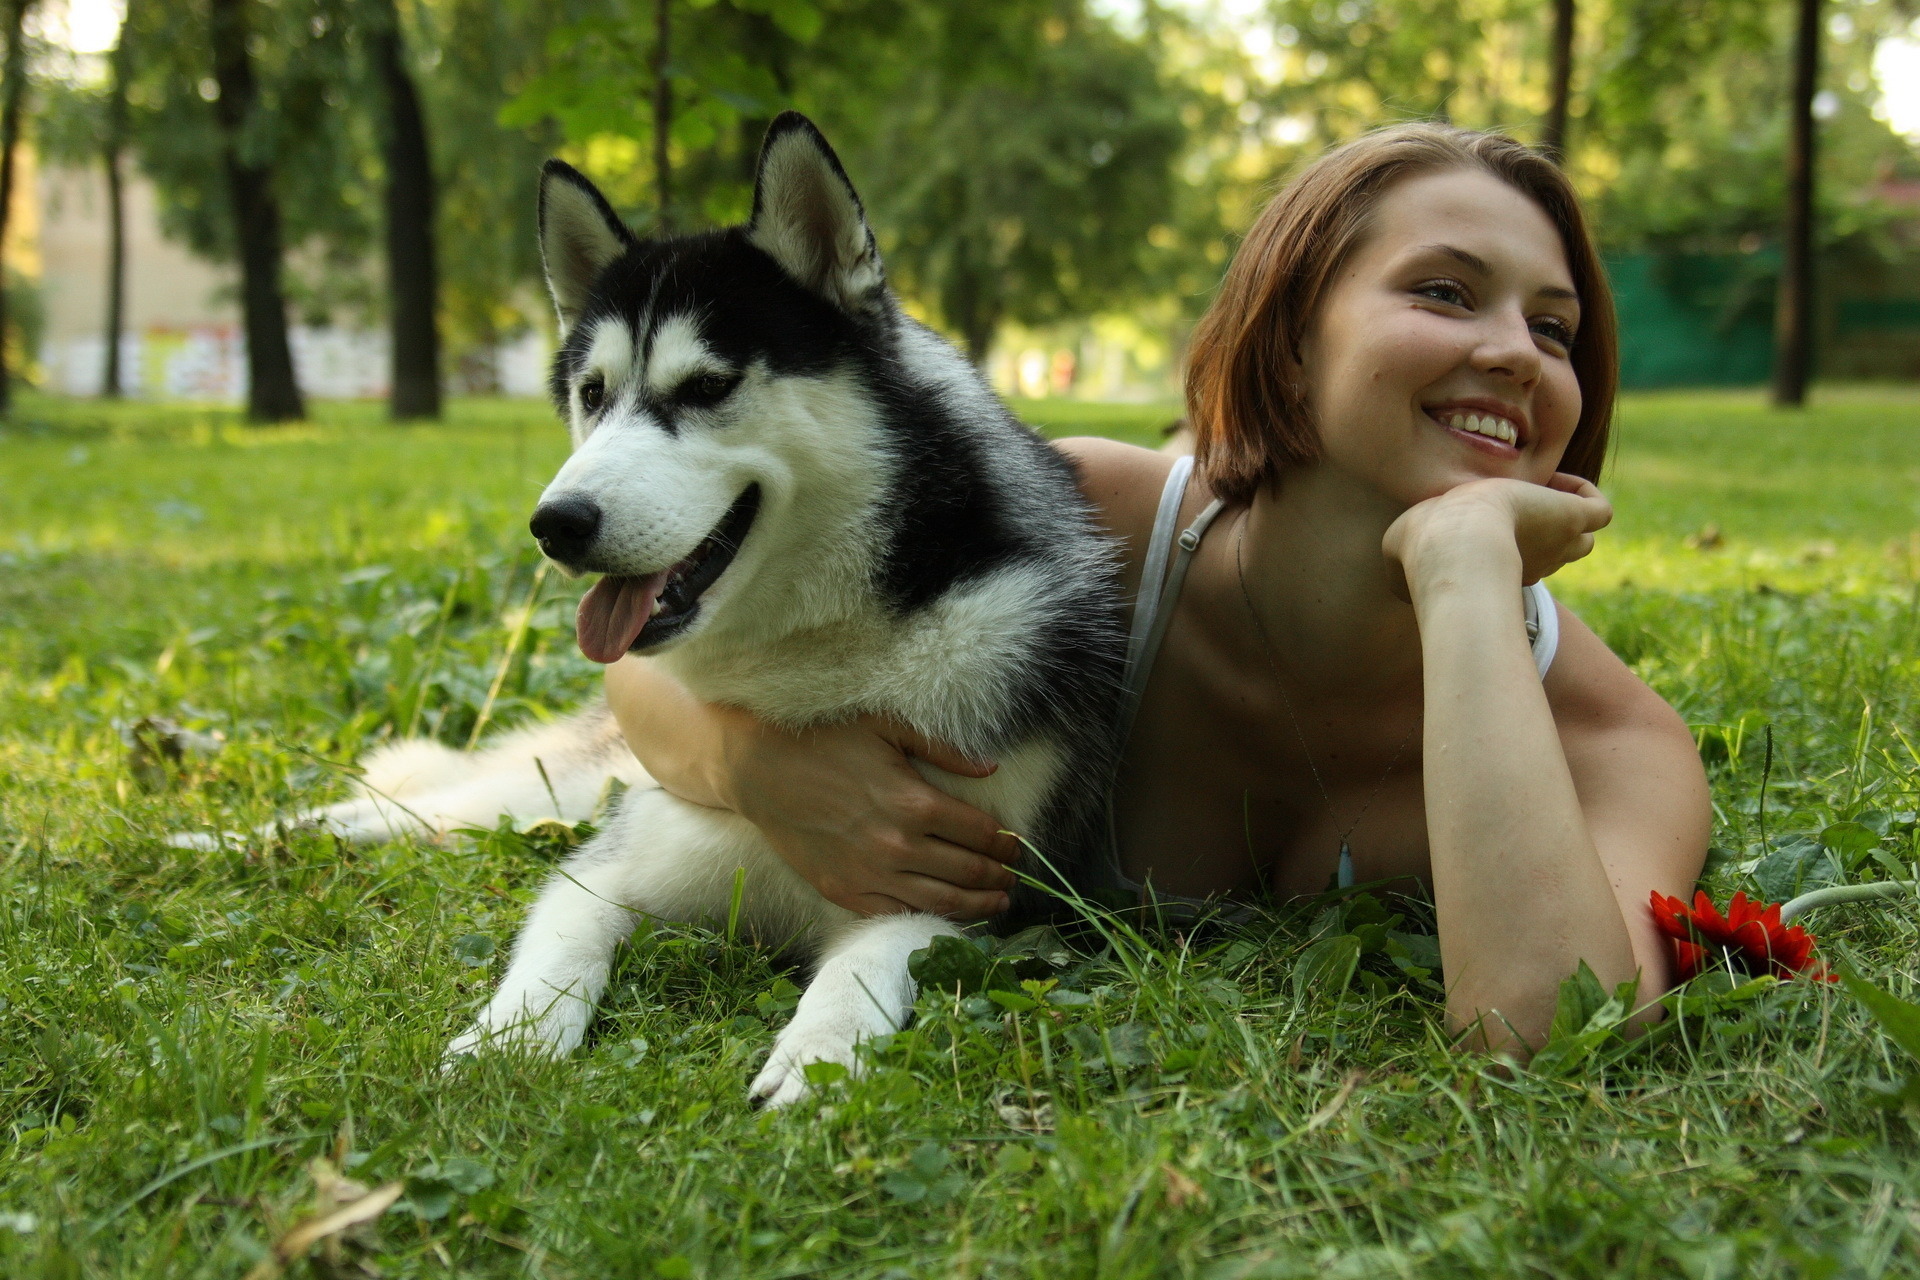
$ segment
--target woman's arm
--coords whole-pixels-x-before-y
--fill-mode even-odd
[[[1676,892],[1697,873],[1706,843],[1706,796],[1698,759],[1676,717],[1655,715],[1620,679],[1584,682],[1569,724],[1558,723],[1525,641],[1519,587],[1587,551],[1611,512],[1592,487],[1569,479],[1559,491],[1507,480],[1466,485],[1411,510],[1387,534],[1386,550],[1404,569],[1421,630],[1425,697],[1423,769],[1433,883],[1451,1020],[1476,1045],[1525,1053],[1540,1045],[1551,1023],[1559,985],[1583,960],[1608,987],[1640,974],[1648,997],[1670,981],[1669,963],[1644,906],[1650,889]],[[1591,665],[1596,638],[1575,626],[1560,665]]]
[[[945,794],[925,780],[910,762],[916,758],[959,776],[985,777],[996,766],[969,760],[949,746],[876,716],[795,733],[766,724],[742,709],[703,703],[647,658],[627,657],[606,670],[606,696],[631,750],[662,787],[693,803],[735,811],[754,823],[778,854],[829,901],[865,915],[915,909],[963,920],[984,918],[1005,909],[1013,877],[1002,864],[1017,858],[1021,848],[992,817]]]

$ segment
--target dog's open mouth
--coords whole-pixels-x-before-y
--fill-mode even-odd
[[[756,484],[747,488],[712,532],[687,557],[665,570],[649,575],[607,575],[597,582],[581,601],[576,620],[579,648],[592,661],[611,664],[627,653],[656,647],[680,633],[695,618],[700,597],[720,578],[736,556],[757,515],[761,492]]]

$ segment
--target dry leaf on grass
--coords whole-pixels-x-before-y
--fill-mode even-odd
[[[361,1183],[342,1177],[332,1163],[324,1158],[316,1158],[310,1167],[316,1190],[316,1212],[285,1233],[272,1247],[269,1255],[248,1272],[244,1280],[271,1280],[293,1262],[305,1256],[316,1244],[329,1241],[384,1214],[404,1193],[404,1182],[396,1180],[370,1191]]]

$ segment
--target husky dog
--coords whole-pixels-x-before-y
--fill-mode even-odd
[[[1104,881],[1104,791],[1112,769],[1112,718],[1122,646],[1113,560],[1064,459],[1006,412],[972,366],[946,342],[904,314],[888,288],[863,208],[834,152],[807,118],[788,112],[771,124],[759,159],[751,220],[745,226],[669,239],[637,240],[587,179],[558,160],[546,165],[540,197],[540,245],[563,336],[550,383],[575,449],[543,494],[529,524],[545,555],[570,574],[602,574],[578,608],[578,644],[598,663],[648,653],[699,697],[793,728],[882,712],[1001,766],[977,781],[918,766],[932,784],[993,814],[1041,851],[1053,872],[1082,889]],[[815,960],[814,976],[750,1092],[772,1106],[801,1097],[808,1062],[855,1064],[857,1042],[902,1026],[915,998],[907,958],[956,925],[926,913],[861,918],[825,900],[772,852],[744,817],[683,802],[646,779],[602,708],[466,756],[430,744],[402,743],[369,762],[369,795],[319,816],[362,837],[544,810],[584,817],[609,774],[635,784],[603,826],[547,883],[521,931],[499,989],[449,1057],[510,1044],[561,1055],[581,1043],[619,945],[641,915],[685,922],[724,916],[743,868],[740,920],[756,938]],[[1006,927],[1045,913],[1048,894],[1023,886]]]

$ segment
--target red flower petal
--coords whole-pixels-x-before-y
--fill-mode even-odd
[[[1815,938],[1798,925],[1783,926],[1780,921],[1780,904],[1749,900],[1743,892],[1735,892],[1724,917],[1714,906],[1704,891],[1697,891],[1691,906],[1655,892],[1650,895],[1650,907],[1658,930],[1674,941],[1677,970],[1682,982],[1700,973],[1717,957],[1724,957],[1733,968],[1751,974],[1787,978],[1799,974],[1821,981],[1836,981],[1838,977],[1812,958]]]

